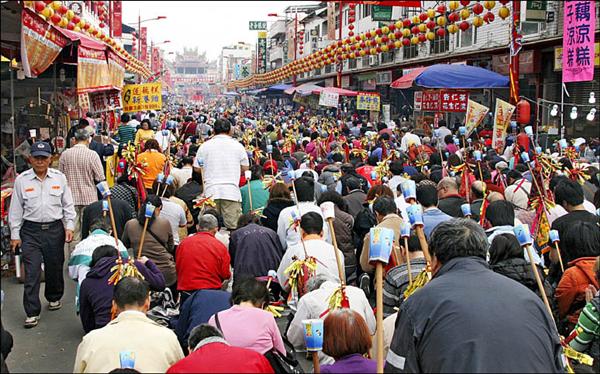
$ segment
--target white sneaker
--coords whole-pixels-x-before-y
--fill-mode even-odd
[[[53,302],[49,302],[49,307],[48,307],[50,311],[52,311],[60,309],[62,306],[62,305],[60,301],[57,301]]]
[[[28,317],[25,319],[24,326],[26,328],[32,328],[38,325],[38,324],[40,317],[38,316],[34,316],[32,317]]]

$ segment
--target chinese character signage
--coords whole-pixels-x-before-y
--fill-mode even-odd
[[[494,116],[494,122],[493,133],[492,146],[499,154],[503,151],[505,144],[505,138],[512,114],[516,107],[500,99],[496,99],[496,104]]]
[[[67,39],[59,32],[48,23],[43,20],[37,15],[28,9],[24,8],[22,12],[21,43],[21,54],[23,69],[26,77],[32,78],[37,76],[46,70],[60,53],[67,43]]]
[[[526,4],[525,21],[534,21],[545,22],[546,20],[547,1],[527,1]]]
[[[563,48],[561,47],[556,47],[554,51],[554,71],[558,71],[562,70],[562,66]],[[600,42],[595,42],[594,55],[594,64],[595,68],[596,68],[600,67]]]
[[[391,21],[392,19],[392,6],[387,6],[373,5],[372,10],[372,21]]]
[[[123,82],[126,68],[126,61],[122,58],[113,52],[109,50],[108,53],[108,65],[109,85],[119,89],[123,86]]]
[[[78,92],[87,92],[109,88],[111,85],[111,78],[109,75],[109,67],[106,58],[105,51],[88,48],[79,45],[78,50],[77,73],[77,88]]]
[[[267,30],[267,22],[265,21],[249,21],[249,30],[253,31],[258,30]]]
[[[564,1],[563,38],[562,71],[562,82],[569,82],[592,81],[594,73],[594,43],[595,21],[595,6],[594,1]]]
[[[122,99],[123,111],[127,113],[148,110],[158,110],[162,109],[162,99],[161,95],[162,87],[162,83],[147,83],[145,84],[124,85],[122,92]]]
[[[320,106],[324,106],[337,108],[338,107],[339,95],[337,92],[326,92],[324,91],[320,93],[319,104]]]
[[[465,127],[467,128],[466,136],[469,137],[472,131],[479,126],[482,121],[489,110],[489,108],[469,99],[468,102],[466,113]]]
[[[259,32],[257,46],[257,73],[262,74],[266,73],[267,61],[267,45],[266,32]]]
[[[140,44],[140,59],[142,62],[146,62],[148,58],[147,51],[147,28],[145,27],[141,27],[140,36],[141,37]]]
[[[468,91],[455,91],[457,90],[446,91],[442,90],[440,94],[440,111],[445,112],[466,112],[469,96]]]
[[[416,91],[414,97],[414,110],[417,111],[444,112],[464,112],[467,110],[467,106],[469,95],[467,91],[449,90],[430,90],[426,91]]]
[[[115,110],[113,109],[121,108],[122,105],[120,92],[117,90],[107,90],[93,93],[89,93],[89,109],[92,113],[96,113]]]
[[[113,37],[119,38],[122,37],[122,1],[112,1],[112,29]]]
[[[380,96],[378,93],[368,92],[359,92],[357,96],[357,103],[356,110],[380,111]]]

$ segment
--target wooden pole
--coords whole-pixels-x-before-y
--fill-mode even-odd
[[[149,220],[149,219],[150,218],[146,217],[142,233],[139,245],[137,256],[138,259],[141,258],[142,248],[143,250],[143,244],[145,239],[145,235],[146,233]]]
[[[558,257],[562,273],[566,272],[565,271],[563,263],[562,257],[559,246],[558,241],[555,242]]]
[[[109,215],[111,223],[111,227],[113,232],[113,235],[115,240],[115,244],[120,259],[119,242],[118,236],[117,232],[116,227],[113,210],[110,195],[108,195],[107,198],[109,209]]]
[[[318,352],[314,351],[310,353],[312,353],[312,360],[314,369],[313,372],[316,373],[320,373],[320,365],[318,356]]]
[[[376,334],[377,354],[376,358],[377,366],[377,373],[383,373],[384,367],[384,359],[383,352],[384,348],[383,329],[383,265],[381,262],[377,262],[376,267],[375,277],[376,283]]]
[[[408,238],[406,237],[404,237],[404,244],[406,259],[407,265],[407,269],[409,281],[409,286],[411,285],[413,281],[412,277],[411,268],[411,264],[409,254],[408,242]]]
[[[541,278],[537,269],[537,265],[535,264],[530,245],[525,246],[527,252],[532,271],[534,275],[541,295],[544,303],[547,309],[550,316],[554,319],[550,305],[542,283]]]
[[[333,225],[333,218],[328,218],[327,220],[331,236],[335,254],[338,270],[338,272],[340,280],[342,287],[345,285],[345,274],[344,267],[339,251],[337,244],[336,238]]]

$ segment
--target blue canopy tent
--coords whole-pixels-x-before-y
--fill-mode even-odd
[[[438,64],[427,67],[415,69],[415,71],[393,82],[390,86],[393,88],[408,88],[412,86],[417,86],[427,88],[469,89],[500,88],[505,88],[509,86],[509,78],[489,70],[475,66],[452,64]]]

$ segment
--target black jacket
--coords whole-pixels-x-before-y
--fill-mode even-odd
[[[523,258],[511,258],[499,262],[493,265],[490,265],[490,269],[497,273],[505,276],[518,282],[531,290],[541,297],[536,281],[535,277],[531,270],[531,267],[527,261]],[[549,300],[552,300],[553,291],[551,286],[544,278],[543,272],[538,267],[538,272],[543,281],[544,289]]]
[[[277,198],[268,200],[267,204],[262,213],[263,217],[261,219],[261,225],[269,228],[276,232],[277,232],[278,220],[280,212],[287,207],[294,205],[293,201],[289,199]]]
[[[385,367],[385,372],[543,372],[549,373],[564,372],[561,356],[562,351],[557,330],[542,301],[525,287],[490,270],[484,259],[476,257],[458,257],[446,262],[430,282],[416,292],[401,305],[395,331]]]
[[[122,237],[124,227],[127,221],[133,218],[129,204],[121,199],[111,198],[111,202],[117,233],[119,238]],[[88,237],[91,224],[97,219],[103,217],[102,205],[102,201],[96,201],[85,208],[83,212],[81,230],[82,240]],[[107,216],[104,218],[106,222],[111,222],[107,212]]]
[[[458,196],[451,196],[439,200],[438,204],[438,208],[443,212],[455,218],[463,217],[461,206],[463,204],[466,202],[462,197]]]

